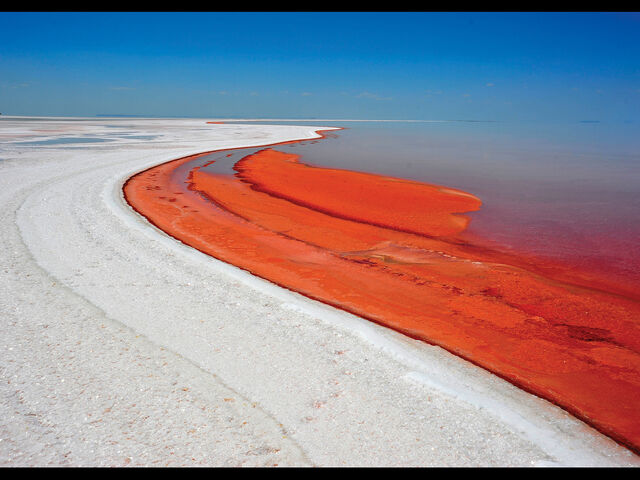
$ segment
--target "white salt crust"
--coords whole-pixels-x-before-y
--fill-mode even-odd
[[[639,465],[638,457],[558,408],[446,352],[279,287],[201,253],[164,234],[131,209],[122,197],[122,185],[132,174],[157,164],[201,151],[318,137],[310,126],[239,124],[208,125],[204,119],[83,119],[2,117],[0,124],[0,312],[0,466],[68,465],[73,466],[178,465],[245,466],[458,466]],[[113,140],[99,143],[28,143],[65,137]]]

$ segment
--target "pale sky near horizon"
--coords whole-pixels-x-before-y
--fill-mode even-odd
[[[284,118],[441,119],[564,121],[640,122],[640,15],[636,13],[570,13],[310,12],[90,13],[0,12],[0,113],[6,115],[91,116],[105,114],[156,116]]]

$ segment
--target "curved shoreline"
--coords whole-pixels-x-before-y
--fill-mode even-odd
[[[5,287],[0,296],[9,316],[1,338],[14,350],[3,349],[4,374],[13,381],[2,388],[4,404],[19,394],[26,419],[44,422],[47,431],[32,428],[30,436],[13,436],[22,456],[0,445],[0,460],[5,464],[60,464],[83,465],[151,465],[170,460],[175,464],[398,465],[637,465],[637,458],[558,409],[453,356],[274,285],[187,247],[155,228],[123,202],[121,187],[128,177],[155,164],[215,147],[246,146],[263,143],[268,134],[300,139],[309,128],[280,129],[276,127],[219,125],[205,132],[196,121],[127,121],[111,123],[157,136],[157,143],[120,141],[108,147],[84,145],[78,149],[3,147],[2,203],[4,251],[0,257],[9,269],[0,271]],[[248,426],[228,423],[227,416],[241,419],[251,411],[253,403],[275,421],[243,418],[261,429],[263,437],[237,437]],[[203,406],[237,409],[218,419],[209,416],[202,434],[189,433]],[[157,370],[156,359],[162,359],[181,376],[177,387],[161,383],[168,372]],[[219,392],[210,380],[222,381],[237,394]],[[13,414],[4,416],[1,428],[20,425]],[[53,125],[68,129],[64,121],[36,121],[43,128]],[[81,127],[98,129],[106,121],[86,120]],[[186,368],[180,357],[198,366],[200,374]],[[263,442],[281,451],[249,448]],[[132,352],[142,348],[143,356],[130,358],[123,347]],[[48,435],[63,442],[37,443]],[[11,124],[12,131],[21,134],[29,129]],[[95,309],[79,316],[85,302]],[[56,364],[56,375],[44,374]],[[176,450],[170,458],[166,447]],[[109,441],[117,442],[119,454]]]
[[[419,339],[428,343],[442,347],[459,356],[477,365],[492,371],[493,373],[514,383],[524,390],[544,397],[550,400],[569,411],[579,418],[590,423],[600,430],[633,450],[638,451],[638,446],[633,440],[632,433],[622,434],[619,426],[616,428],[611,426],[612,419],[604,423],[597,420],[597,410],[594,410],[594,406],[588,407],[592,410],[585,410],[587,404],[581,399],[582,405],[581,407],[577,397],[572,402],[568,402],[564,399],[569,391],[565,389],[564,395],[557,393],[551,393],[550,387],[554,383],[548,383],[546,388],[542,382],[542,387],[539,385],[543,377],[538,376],[538,380],[532,382],[525,376],[518,372],[517,367],[514,371],[515,364],[512,362],[496,369],[496,360],[496,356],[488,363],[485,357],[478,357],[472,350],[468,351],[457,346],[455,342],[439,340],[431,334],[423,334],[418,330],[414,330],[415,327],[408,328],[394,322],[389,322],[390,315],[393,315],[392,310],[385,310],[382,317],[370,314],[371,308],[371,303],[374,297],[377,298],[385,294],[381,293],[368,297],[364,302],[370,306],[361,309],[362,303],[356,308],[348,306],[342,301],[333,299],[335,294],[322,293],[318,294],[316,290],[305,290],[306,287],[293,287],[293,289],[310,298],[321,301],[332,306],[358,315],[385,326],[390,326],[413,338]],[[274,274],[266,273],[270,270],[265,270],[262,265],[256,264],[236,256],[229,256],[229,252],[215,247],[212,251],[212,244],[206,241],[204,243],[195,237],[186,230],[176,230],[168,225],[173,225],[177,221],[183,222],[184,215],[189,215],[183,212],[178,213],[179,217],[170,217],[175,220],[159,220],[158,213],[154,213],[154,207],[156,200],[152,200],[152,197],[143,197],[148,199],[143,201],[138,192],[134,200],[128,198],[129,203],[140,213],[159,228],[166,231],[169,229],[169,233],[174,237],[195,248],[205,253],[224,261],[233,263],[250,272],[257,275],[285,288],[292,288],[293,283],[281,274],[274,276]],[[615,391],[614,387],[615,383],[611,383],[610,379],[605,372],[601,377],[598,372],[594,370],[595,377],[591,385],[591,388],[601,384],[609,382],[610,387],[605,387],[597,396],[601,396]],[[202,191],[197,192],[210,202],[225,211],[244,219],[253,225],[250,219],[243,217],[243,213],[236,211],[231,211],[223,204],[218,203],[215,193],[208,194]],[[600,413],[608,412],[612,409],[608,405],[614,404],[618,407],[623,406],[620,402],[624,401],[621,393],[616,397],[614,393],[612,398],[617,398],[617,401],[602,400],[604,407],[600,407]],[[201,156],[202,155],[195,155],[193,156],[175,160],[172,164],[177,164],[174,168]],[[189,190],[194,190],[193,174],[201,167],[196,167],[190,171],[188,178],[189,184]],[[164,163],[164,167],[159,166],[152,170],[162,172],[169,168],[168,173],[160,173],[160,175],[169,175],[172,170]],[[620,425],[629,418],[623,409],[617,418]],[[180,207],[184,210],[190,209],[195,212],[199,212],[193,208],[207,208],[207,204],[198,206]],[[599,330],[591,327],[579,327],[585,330],[584,335],[591,334],[588,332]],[[142,186],[131,187],[130,193],[137,192],[142,188]],[[162,193],[162,188],[166,191],[169,187],[149,187],[143,187],[147,189],[161,189],[160,193]],[[529,332],[520,342],[531,341]],[[580,340],[592,340],[588,338],[575,337],[571,334],[572,330],[570,328],[569,333],[572,338],[580,338]],[[503,294],[492,293],[490,297],[500,298]],[[554,356],[562,355],[562,350],[555,350]],[[633,393],[626,393],[624,398],[633,398]],[[252,234],[248,231],[241,236],[249,238]],[[563,357],[565,363],[569,360],[574,361],[570,355],[569,357]],[[257,158],[255,153],[253,156],[247,157],[240,162],[245,161],[248,158]],[[585,382],[587,378],[582,374],[582,382]],[[583,399],[593,395],[586,392],[586,397],[582,397]],[[181,203],[188,203],[185,196]],[[321,272],[316,269],[314,275],[316,276]],[[495,335],[499,332],[495,329],[491,335]],[[170,198],[170,202],[175,202],[176,198]],[[348,297],[354,296],[355,292],[351,292]],[[285,237],[293,239],[295,238],[285,234]],[[416,306],[414,316],[419,311]],[[585,367],[575,367],[579,371]],[[253,189],[264,192],[262,188]],[[575,348],[581,348],[574,342]],[[180,188],[177,183],[173,188]],[[236,237],[236,243],[239,241],[240,237]],[[138,182],[145,182],[148,180],[139,180]],[[400,313],[400,315],[408,314],[407,312]],[[215,211],[209,214],[215,216]],[[547,356],[547,362],[552,359]],[[162,195],[159,199],[166,199]],[[188,191],[182,192],[188,195]],[[238,171],[239,166],[234,169]],[[247,195],[247,193],[243,193],[240,195]],[[245,178],[240,179],[246,182]],[[633,433],[633,430],[626,430]],[[374,284],[369,284],[370,288]],[[143,202],[152,202],[146,204]],[[173,208],[174,214],[177,214]],[[199,229],[206,227],[197,227]],[[315,254],[310,252],[311,256]],[[572,347],[563,347],[567,349]],[[553,362],[559,361],[554,359]],[[625,392],[622,388],[620,391]],[[162,181],[158,184],[162,185]],[[264,202],[264,198],[260,201]],[[530,306],[527,310],[531,310]],[[279,235],[284,235],[280,232]],[[310,275],[306,272],[305,275]],[[486,346],[481,347],[486,349]],[[264,150],[259,153],[267,151]]]

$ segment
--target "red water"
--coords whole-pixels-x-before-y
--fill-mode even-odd
[[[234,175],[208,173],[196,160],[204,154],[183,158],[154,167],[131,178],[123,188],[128,202],[154,225],[190,246],[282,286],[443,348],[487,369],[526,390],[550,400],[636,452],[640,451],[640,416],[637,412],[637,400],[640,396],[640,303],[638,297],[616,288],[591,272],[570,271],[550,261],[490,247],[490,240],[467,234],[468,214],[481,208],[481,201],[472,194],[450,188],[391,177],[331,168],[311,167],[299,162],[298,156],[268,147],[237,162]]]

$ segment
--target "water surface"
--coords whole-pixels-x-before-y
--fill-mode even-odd
[[[279,146],[278,150],[301,154],[301,163],[369,172],[460,188],[477,196],[483,201],[482,208],[473,214],[467,233],[496,243],[500,248],[517,250],[566,262],[569,268],[574,266],[599,272],[617,282],[632,283],[635,289],[640,286],[640,129],[633,123],[608,124],[592,121],[569,123],[522,123],[454,121],[432,122],[359,122],[321,121],[307,124],[345,127],[342,131],[333,132],[326,139]],[[302,120],[288,123],[305,124]]]

